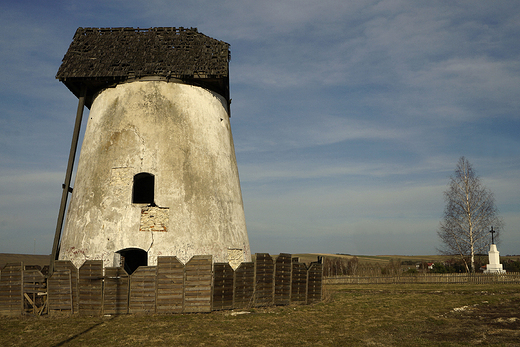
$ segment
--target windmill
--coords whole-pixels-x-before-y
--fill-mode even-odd
[[[193,28],[162,28],[78,28],[56,76],[79,99],[77,116],[53,247],[51,273],[55,259],[71,260],[78,268],[86,259],[102,259],[105,267],[124,265],[129,273],[142,265],[154,265],[160,255],[176,256],[186,263],[193,255],[212,255],[215,262],[230,262],[235,267],[251,258],[230,121],[229,72],[229,44],[209,37]],[[84,107],[90,110],[79,159],[74,186],[70,187],[76,149]],[[69,193],[70,203],[66,209]]]

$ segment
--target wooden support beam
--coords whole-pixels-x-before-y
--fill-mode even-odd
[[[59,253],[58,248],[61,235],[69,191],[71,191],[70,185],[79,136],[84,108],[87,89],[86,86],[82,86],[82,88],[78,102],[77,112],[74,131],[69,155],[69,159],[65,178],[65,182],[62,186],[63,189],[59,213],[58,216],[55,234],[49,268],[49,276],[51,276],[54,270],[55,261]]]

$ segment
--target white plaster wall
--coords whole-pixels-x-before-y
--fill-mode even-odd
[[[245,261],[250,261],[250,253],[237,168],[226,100],[218,94],[196,86],[162,81],[135,81],[104,90],[95,99],[92,105],[80,154],[77,173],[61,241],[60,259],[69,259],[79,267],[86,259],[103,259],[105,266],[118,266],[116,252],[126,248],[139,248],[148,252],[148,264],[154,266],[158,255],[173,255],[186,263],[194,254],[212,255],[215,262],[228,262],[228,249],[243,249]],[[156,231],[152,228],[140,228],[142,204],[131,204],[133,175],[147,171],[155,176],[155,203],[160,208],[160,221],[167,231]]]

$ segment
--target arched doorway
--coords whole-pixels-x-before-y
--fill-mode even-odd
[[[141,249],[137,248],[128,248],[115,252],[121,255],[121,259],[120,266],[122,266],[129,275],[133,273],[139,266],[147,266],[147,252]]]

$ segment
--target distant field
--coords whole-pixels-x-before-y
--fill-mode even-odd
[[[0,253],[0,270],[8,263],[15,263],[24,262],[24,265],[38,265],[42,267],[46,265],[49,265],[50,261],[50,255],[40,255],[20,254]]]
[[[359,263],[375,263],[383,265],[391,261],[391,259],[403,261],[410,261],[414,263],[425,262],[441,262],[446,261],[452,259],[458,259],[458,256],[452,255],[416,255],[412,256],[408,255],[378,255],[374,256],[358,255],[325,254],[324,254],[318,254],[323,256],[350,259],[357,256]],[[508,259],[512,259],[515,260],[520,259],[520,255],[516,255],[504,256],[500,256],[501,261]],[[477,255],[476,258],[483,259],[486,263],[488,258],[487,254],[485,255]],[[311,254],[306,255],[310,256]]]

